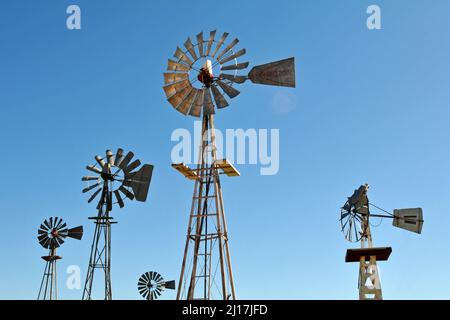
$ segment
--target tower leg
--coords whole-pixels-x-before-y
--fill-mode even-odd
[[[198,178],[195,183],[186,241],[177,295],[177,299],[202,299],[206,300],[213,299],[235,299],[235,291],[231,266],[230,251],[228,245],[228,238],[222,193],[219,175],[219,170],[216,165],[216,147],[213,115],[205,115],[202,122],[202,140],[200,144],[199,160],[196,171]]]
[[[370,256],[370,260],[366,262],[365,257],[361,257],[360,263],[359,284],[359,300],[382,300],[382,293],[379,276],[378,269],[376,261],[376,256]]]
[[[104,272],[104,300],[112,300],[112,294],[110,270],[111,237],[111,224],[109,215],[102,215],[100,212],[98,217],[94,218],[96,226],[95,227],[94,236],[92,244],[88,269],[82,299],[85,300],[92,300],[92,290],[94,278],[95,269],[102,269]]]
[[[55,249],[50,249],[49,255],[42,258],[46,260],[46,263],[38,295],[38,300],[57,300],[58,296],[57,289],[57,282],[56,263],[57,259],[61,259],[58,256],[57,258]]]

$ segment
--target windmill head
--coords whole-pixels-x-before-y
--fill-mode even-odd
[[[202,31],[197,36],[195,45],[189,37],[184,44],[184,49],[177,47],[174,54],[175,60],[168,59],[167,71],[163,74],[164,80],[163,89],[170,104],[180,113],[197,117],[214,114],[216,109],[220,109],[230,106],[225,96],[231,99],[239,95],[240,91],[234,87],[249,80],[253,83],[277,86],[295,87],[295,58],[290,58],[253,67],[247,75],[237,74],[249,66],[250,62],[238,62],[240,58],[246,54],[246,49],[235,49],[240,40],[236,38],[227,44],[229,33],[224,32],[220,38],[216,40],[216,30],[209,32],[209,37],[204,39]]]
[[[423,223],[424,222],[422,208],[411,208],[407,209],[395,209],[393,212],[394,217],[393,220],[393,226],[412,232],[420,234],[422,229]]]

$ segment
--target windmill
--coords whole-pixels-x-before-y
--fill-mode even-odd
[[[45,220],[40,226],[38,230],[38,241],[45,249],[49,249],[49,254],[46,256],[42,256],[42,258],[46,263],[38,295],[38,300],[58,300],[57,285],[57,280],[56,261],[63,258],[57,255],[56,254],[56,249],[64,243],[64,241],[67,237],[81,240],[83,235],[83,227],[79,226],[74,228],[68,229],[66,223],[60,217],[51,217]]]
[[[341,229],[344,234],[346,239],[351,242],[360,242],[362,248],[347,250],[345,262],[360,262],[358,287],[360,300],[382,300],[382,294],[381,285],[377,265],[377,261],[387,261],[392,251],[392,247],[374,247],[373,244],[369,221],[370,217],[389,218],[393,220],[393,226],[412,232],[420,234],[423,226],[423,214],[421,208],[401,209],[396,209],[391,213],[369,202],[367,194],[369,186],[366,184],[359,187],[347,201],[341,209]],[[374,214],[369,211],[371,206],[383,212],[382,214]]]
[[[105,157],[95,156],[96,164],[88,166],[85,168],[96,175],[90,176],[85,176],[81,179],[90,184],[81,192],[90,194],[88,204],[98,198],[96,209],[98,210],[97,216],[88,218],[95,221],[95,230],[90,255],[89,265],[82,298],[89,301],[92,297],[92,286],[94,278],[94,273],[96,269],[102,269],[104,272],[104,284],[105,300],[112,300],[112,294],[110,268],[111,262],[111,224],[115,223],[110,215],[113,205],[117,205],[123,209],[125,197],[131,200],[135,199],[142,202],[146,201],[153,170],[153,166],[145,163],[139,170],[135,171],[142,163],[138,160],[131,161],[134,155],[131,151],[125,155],[123,149],[119,148],[115,155],[111,150],[107,150]]]
[[[175,290],[175,281],[165,281],[159,273],[152,271],[149,272],[142,274],[138,281],[137,287],[139,292],[145,299],[150,300],[156,300],[162,293],[166,289],[170,289]]]
[[[254,67],[246,76],[237,73],[247,68],[250,62],[237,62],[246,53],[245,49],[236,50],[235,48],[239,41],[237,38],[226,44],[229,34],[225,32],[216,41],[216,33],[214,29],[206,39],[202,31],[197,35],[195,45],[189,37],[184,44],[184,49],[177,47],[173,59],[168,60],[167,72],[163,74],[165,84],[163,88],[169,103],[182,114],[202,118],[202,138],[200,142],[199,157],[196,168],[189,168],[184,162],[171,165],[187,178],[194,181],[195,185],[188,225],[188,229],[177,294],[177,299],[220,299],[227,300],[236,298],[230,254],[228,234],[220,179],[219,175],[236,176],[241,175],[227,159],[217,159],[215,136],[214,117],[216,110],[229,106],[224,94],[233,99],[240,93],[234,86],[249,80],[254,83],[290,87],[295,87],[295,78],[294,57]],[[187,263],[192,256],[192,262]]]

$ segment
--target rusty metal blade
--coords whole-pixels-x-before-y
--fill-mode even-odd
[[[294,57],[286,59],[266,64],[254,67],[248,75],[248,78],[254,83],[269,85],[289,87],[295,87],[295,62]]]
[[[216,82],[229,97],[232,98],[236,97],[240,92],[236,89],[229,85],[219,80]]]
[[[211,92],[209,88],[205,88],[204,90],[203,88],[204,94],[204,99],[203,110],[203,114],[207,115],[216,113],[215,112],[214,107],[212,100]]]
[[[228,52],[239,42],[239,39],[236,38],[226,47],[225,48],[217,57],[217,60],[219,60]]]
[[[204,42],[203,37],[203,32],[200,32],[197,36],[197,38],[199,54],[200,57],[203,57]]]
[[[249,64],[249,62],[243,62],[245,63],[240,63],[227,66],[222,66],[221,68],[222,72],[224,70],[241,70],[247,68]]]
[[[174,52],[174,57],[178,58],[179,60],[184,62],[189,66],[191,66],[193,62],[178,46],[175,53]]]
[[[214,99],[218,108],[223,108],[228,106],[229,105],[224,97],[217,88],[215,85],[211,86],[211,90],[214,97]]]
[[[186,79],[186,80],[171,84],[162,87],[165,92],[168,98],[187,87],[192,87],[188,79]]]
[[[197,91],[196,89],[192,88],[188,94],[186,96],[182,102],[177,108],[177,112],[178,111],[186,115],[189,111],[195,99],[195,98]]]
[[[189,115],[197,117],[200,117],[201,113],[202,105],[203,107],[204,91],[202,90],[198,90],[197,88],[197,92],[196,97],[189,112]]]
[[[191,41],[190,37],[189,36],[184,44],[184,46],[188,51],[194,60],[197,60],[198,58],[195,51],[194,47]]]
[[[181,81],[187,79],[188,79],[188,73],[164,73],[164,80],[165,84],[170,84]]]
[[[189,67],[185,65],[174,61],[170,59],[168,59],[168,65],[167,70],[170,71],[181,71],[186,72],[190,70],[190,68]]]
[[[246,49],[244,48],[225,58],[218,62],[221,64],[221,65],[232,60],[241,56],[245,54],[246,53]]]
[[[211,50],[212,44],[213,44],[216,32],[216,30],[214,30],[210,32],[210,34],[207,44],[206,53],[205,51],[205,56],[208,56]]]
[[[235,83],[241,84],[244,83],[247,79],[247,77],[243,76],[237,76],[226,74],[221,74],[219,77],[219,78],[224,79],[231,81]]]
[[[214,57],[215,55],[223,44],[225,40],[229,34],[230,33],[225,32],[221,37],[217,44],[215,49],[211,55],[211,57]]]

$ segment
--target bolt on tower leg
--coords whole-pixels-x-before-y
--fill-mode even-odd
[[[197,299],[209,300],[214,299],[235,299],[235,292],[228,239],[227,227],[218,168],[216,164],[217,157],[215,140],[214,121],[213,115],[204,115],[202,123],[202,138],[199,149],[199,159],[196,171],[197,177],[194,188],[185,247],[177,295],[177,300],[182,299],[192,300]]]
[[[91,300],[92,296],[92,291],[95,269],[101,269],[104,273],[104,300],[112,300],[111,276],[110,273],[111,247],[111,224],[115,222],[109,221],[113,218],[109,216],[110,206],[110,197],[105,196],[106,200],[99,210],[98,216],[89,218],[95,220],[95,227],[94,236],[91,248],[90,258],[82,299],[85,300]],[[105,211],[103,214],[103,206],[107,206]],[[108,194],[107,190],[104,194]]]

